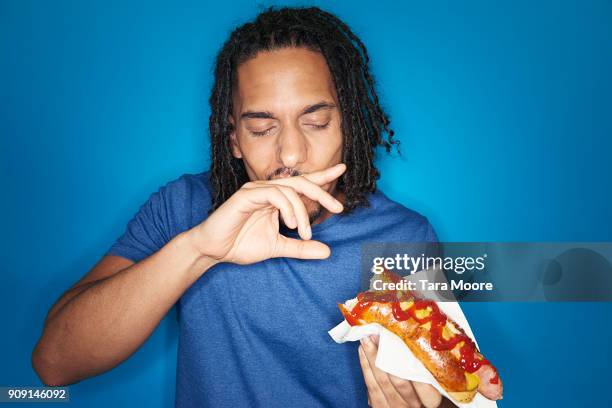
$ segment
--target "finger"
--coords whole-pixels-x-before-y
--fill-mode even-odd
[[[267,207],[272,206],[280,210],[281,214],[286,225],[290,228],[297,228],[297,222],[293,206],[286,196],[280,190],[277,186],[265,185],[249,182],[244,185],[232,198],[239,211],[243,216],[248,217],[253,211]]]
[[[412,381],[406,380],[395,376],[391,374],[388,374],[391,383],[404,402],[410,407],[421,407],[421,402],[418,395],[414,389]]]
[[[282,216],[288,227],[293,228],[297,227],[296,215],[295,217],[293,206],[288,198],[275,186],[263,186],[251,187],[243,189],[241,193],[247,199],[241,202],[245,204],[241,210],[246,214],[250,214],[254,210],[266,207],[271,205],[280,210]]]
[[[319,203],[331,212],[338,213],[343,210],[343,205],[329,193],[321,188],[320,186],[303,176],[299,176],[295,177],[290,177],[272,180],[265,183],[272,184],[284,185],[292,188],[298,192]]]
[[[317,184],[320,186],[327,184],[341,176],[346,170],[346,164],[340,163],[324,170],[306,174],[305,173],[304,177]]]
[[[359,357],[360,363],[365,383],[368,391],[369,401],[372,407],[376,407],[376,408],[388,406],[386,399],[375,378],[373,374],[372,369],[367,358],[362,345],[358,347]]]
[[[370,335],[369,338],[374,344],[378,350],[379,342],[379,335]]]
[[[431,384],[429,384],[413,381],[412,384],[421,402],[425,408],[435,408],[439,407],[442,401],[442,397],[439,391],[434,388]]]
[[[296,214],[295,213],[293,204],[279,188],[275,186],[266,186],[268,187],[255,188],[249,190],[249,200],[254,203],[261,206],[270,205],[270,204],[280,210],[281,214],[286,225],[290,228],[296,228],[297,224]]]
[[[328,258],[331,252],[328,246],[318,241],[294,239],[279,235],[273,257],[285,257],[303,259],[323,259]]]
[[[375,379],[383,393],[387,401],[391,407],[407,407],[407,401],[405,401],[395,388],[390,379],[389,374],[377,368],[375,364],[377,349],[376,345],[367,337],[362,340],[362,344],[366,358],[367,358],[368,362]]]
[[[296,217],[297,226],[299,235],[303,240],[310,240],[312,237],[312,232],[309,218],[308,213],[303,202],[293,188],[279,185],[278,187],[291,203],[293,207],[293,211]]]

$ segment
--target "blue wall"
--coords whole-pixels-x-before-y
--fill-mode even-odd
[[[165,1],[144,6],[135,1],[76,2],[0,1],[0,162],[2,227],[0,305],[3,334],[0,338],[0,385],[40,385],[30,366],[30,352],[40,333],[45,313],[60,293],[82,276],[110,245],[142,202],[160,185],[183,174],[205,170],[209,164],[206,132],[212,59],[232,26],[256,14],[257,2],[237,1],[212,5],[187,1],[176,7]],[[380,159],[382,189],[393,198],[429,216],[443,241],[612,241],[611,163],[612,137],[612,2],[602,1],[479,2],[345,2],[328,8],[347,21],[369,46],[383,101],[402,142],[403,157]],[[505,398],[499,406],[585,406],[603,401],[609,378],[611,328],[605,327],[612,310],[609,304],[472,304],[464,306],[484,352],[496,362],[505,380]],[[171,313],[141,350],[115,370],[72,387],[73,406],[143,405],[157,407],[173,405],[177,339],[175,316]]]

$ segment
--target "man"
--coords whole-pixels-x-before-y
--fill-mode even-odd
[[[59,299],[49,312],[41,338],[33,353],[33,365],[44,383],[51,385],[70,384],[111,369],[127,358],[141,346],[168,311],[178,301],[180,327],[176,406],[295,406],[382,407],[439,406],[441,396],[430,386],[395,378],[375,368],[376,338],[357,344],[336,345],[326,333],[342,318],[335,305],[359,292],[359,253],[362,242],[433,241],[437,236],[425,218],[386,198],[376,187],[378,172],[373,162],[376,145],[390,150],[394,142],[387,117],[379,105],[368,65],[368,54],[362,42],[336,17],[317,8],[267,10],[233,32],[217,57],[210,118],[212,165],[210,173],[185,175],[161,188],[140,209],[116,243],[87,275]]]

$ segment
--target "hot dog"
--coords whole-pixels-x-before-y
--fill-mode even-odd
[[[453,399],[459,402],[471,402],[477,392],[492,400],[502,399],[503,386],[496,369],[479,351],[470,337],[466,335],[462,328],[442,312],[434,301],[421,298],[408,291],[367,291],[359,294],[357,298],[338,305],[347,322],[351,325],[362,325],[372,323],[378,323],[400,337],[412,352],[424,365]],[[387,279],[400,279],[386,271]]]

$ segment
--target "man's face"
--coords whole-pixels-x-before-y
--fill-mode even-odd
[[[319,53],[301,48],[286,48],[278,50],[261,52],[237,68],[237,82],[233,94],[233,113],[230,119],[235,129],[231,136],[234,157],[242,159],[250,180],[267,180],[298,175],[325,169],[341,162],[343,142],[341,127],[341,116],[333,81],[324,57]],[[312,222],[321,214],[321,205],[301,195]],[[334,195],[336,181],[322,187]]]

